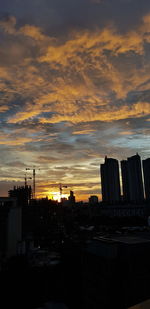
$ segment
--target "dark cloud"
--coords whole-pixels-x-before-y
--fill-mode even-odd
[[[95,0],[64,0],[62,3],[62,0],[32,0],[32,2],[29,0],[24,1],[20,0],[1,0],[1,16],[5,16],[12,15],[16,16],[20,24],[27,23],[31,24],[32,23],[45,29],[58,34],[68,29],[75,28],[84,27],[84,28],[96,26],[103,27],[106,22],[114,21],[121,30],[136,26],[140,22],[141,16],[148,12],[150,9],[150,5],[147,0],[130,0],[132,1],[124,0],[107,0],[101,1]]]

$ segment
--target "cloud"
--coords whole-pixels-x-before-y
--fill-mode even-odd
[[[4,113],[5,112],[9,109],[8,106],[4,106],[6,105],[2,106],[4,105],[0,106],[0,113]]]
[[[85,105],[79,112],[74,115],[74,114],[65,113],[67,114],[65,116],[60,114],[61,115],[54,116],[49,120],[45,119],[41,119],[41,123],[46,123],[50,122],[51,123],[55,123],[63,121],[69,121],[73,123],[89,122],[96,121],[103,121],[107,122],[124,119],[136,117],[140,117],[145,116],[150,114],[150,103],[146,103],[144,102],[142,103],[138,103],[131,106],[125,105],[122,107],[118,108],[114,107],[110,111],[110,107],[104,107],[98,112],[94,107],[91,109],[87,109]]]
[[[0,135],[0,145],[4,145],[13,146],[22,145],[26,143],[28,143],[32,141],[32,139],[28,137],[15,137],[14,135],[13,139],[9,134],[4,134],[6,135]]]
[[[16,20],[15,16],[6,16],[5,18],[4,16],[0,22],[0,26],[2,29],[3,30],[8,34],[12,35],[16,33]]]
[[[119,115],[125,113],[125,117],[138,117],[141,115],[136,110],[140,108],[138,103],[131,108],[126,107],[126,102],[122,100],[122,106],[118,108],[118,112],[111,104],[112,99],[116,105],[118,99],[125,99],[129,92],[138,88],[143,90],[148,88],[148,79],[149,63],[146,64],[145,69],[137,69],[133,62],[133,58],[139,57],[137,61],[142,61],[145,51],[145,43],[149,43],[149,34],[146,32],[149,26],[149,14],[143,18],[143,24],[139,26],[136,30],[131,30],[124,34],[120,34],[114,26],[110,25],[100,30],[96,29],[95,32],[88,30],[71,33],[67,39],[61,42],[58,38],[53,38],[43,33],[42,29],[33,25],[25,25],[17,28],[15,18],[11,17],[7,20],[1,22],[1,26],[5,33],[7,42],[7,35],[12,36],[15,42],[7,56],[5,62],[12,60],[12,65],[7,69],[3,69],[0,73],[3,80],[1,86],[1,90],[4,94],[5,100],[12,101],[18,94],[25,103],[19,106],[19,111],[14,114],[10,115],[8,122],[13,123],[21,122],[31,118],[39,117],[43,123],[55,119],[67,121],[78,118],[82,121],[102,120],[110,121],[118,119],[124,119]],[[43,111],[47,112],[56,113],[49,119],[40,117]],[[106,106],[106,113],[101,112],[101,106]],[[126,65],[121,64],[124,58]],[[110,117],[107,116],[110,109]],[[15,64],[13,59],[17,59]],[[84,108],[89,111],[84,112]],[[27,49],[29,49],[28,53],[26,54]]]
[[[23,162],[19,161],[11,161],[13,162],[9,162],[8,161],[7,166],[12,167],[16,166],[14,167],[19,169],[22,168],[26,168],[26,166]]]
[[[26,25],[22,27],[21,27],[19,32],[21,35],[21,33],[26,36],[29,37],[30,37],[35,40],[38,41],[45,41],[47,38],[47,36],[43,34],[40,28],[33,25]]]

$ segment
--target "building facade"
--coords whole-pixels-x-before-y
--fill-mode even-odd
[[[145,193],[145,197],[147,201],[150,201],[150,158],[149,158],[145,160],[143,160],[143,171],[144,179]]]
[[[123,196],[123,200],[127,202],[139,203],[143,202],[144,198],[144,191],[142,173],[141,159],[140,156],[137,154],[133,156],[126,159],[128,160],[125,160],[121,161],[121,166],[122,182]]]
[[[121,160],[121,169],[122,183],[123,199],[126,202],[130,201],[130,197],[129,182],[129,173],[128,162],[127,160],[123,160],[122,162]]]
[[[139,155],[137,154],[133,156],[128,158],[128,171],[129,183],[130,201],[133,202],[142,202],[144,199],[144,192],[142,174],[141,159]]]
[[[21,208],[16,206],[16,199],[12,198],[4,197],[0,197],[0,259],[3,258],[9,258],[18,254],[18,245],[22,240],[22,210]]]
[[[102,193],[102,198],[103,202],[112,203],[119,202],[121,194],[120,193],[120,184],[119,171],[119,167],[118,160],[111,158],[109,158],[105,157],[105,163],[100,166],[101,183]]]

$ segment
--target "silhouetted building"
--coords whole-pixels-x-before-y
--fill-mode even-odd
[[[32,191],[31,186],[29,186],[25,185],[27,186],[15,187],[14,185],[14,188],[8,192],[9,197],[12,197],[17,199],[17,202],[18,206],[26,206],[28,205],[30,200],[31,200]]]
[[[101,181],[102,193],[102,200],[105,202],[110,203],[114,203],[120,201],[120,186],[119,171],[119,167],[118,160],[111,158],[109,158],[105,157],[105,163],[100,166]]]
[[[126,166],[127,170],[128,179],[129,191],[129,197],[131,202],[142,202],[144,199],[144,195],[143,184],[142,175],[141,160],[140,156],[137,154],[133,156],[128,158],[128,162]]]
[[[16,206],[16,199],[12,198],[5,197],[1,197],[0,200],[0,258],[9,258],[9,257],[17,255],[17,251],[19,242],[22,240],[22,210],[21,208]]]
[[[94,195],[93,195],[91,196],[90,196],[89,200],[89,204],[94,205],[94,204],[98,204],[98,197]]]
[[[129,184],[129,173],[128,162],[127,160],[123,160],[122,162],[121,160],[121,168],[122,182],[123,198],[123,200],[127,202],[130,201],[130,197]]]
[[[70,204],[75,204],[75,199],[74,192],[72,191],[70,191],[70,196],[68,198]]]
[[[143,170],[144,178],[145,192],[145,196],[146,200],[150,201],[150,158],[149,158],[145,160],[143,160]]]

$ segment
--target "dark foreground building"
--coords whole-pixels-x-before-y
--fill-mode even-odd
[[[105,157],[105,163],[100,166],[101,183],[102,191],[102,198],[103,202],[109,203],[113,203],[121,201],[120,200],[120,186],[119,171],[119,167],[118,160],[111,158],[109,158]]]
[[[17,207],[16,204],[16,198],[0,197],[0,267],[2,262],[2,261],[13,256],[17,255],[19,243],[21,242],[22,238],[22,212],[21,208]]]
[[[144,201],[144,192],[142,174],[141,159],[139,155],[137,154],[131,157],[130,157],[126,160],[121,161],[122,180],[123,186],[123,197],[126,202],[140,203]]]
[[[150,265],[149,261],[150,257],[150,240],[137,237],[122,236],[118,237],[116,236],[110,238],[98,237],[91,241],[85,250],[82,265],[83,288],[84,308],[89,309],[95,309],[99,308],[104,309],[112,308],[119,309],[127,308],[140,302],[150,297],[149,285],[150,281]]]

